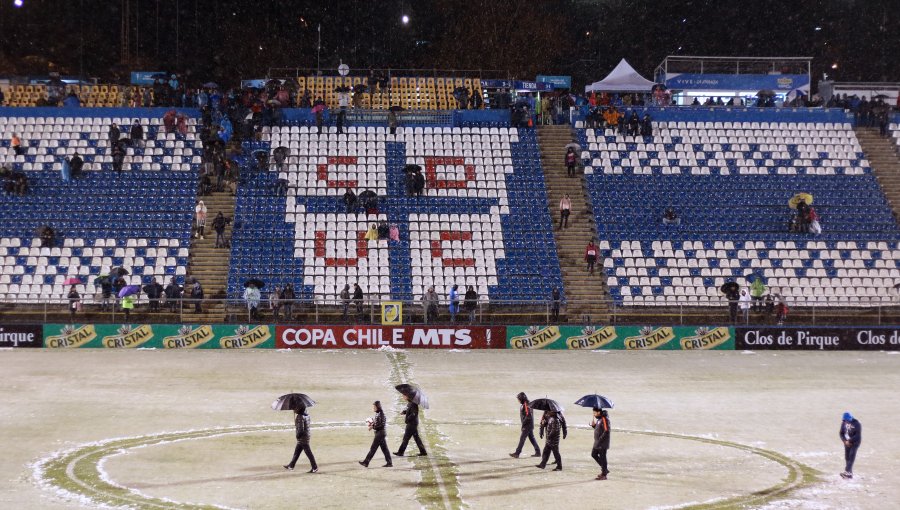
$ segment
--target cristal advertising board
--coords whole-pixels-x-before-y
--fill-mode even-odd
[[[664,84],[670,89],[677,90],[741,90],[756,91],[766,89],[781,91],[785,92],[809,86],[809,76],[804,74],[795,75],[789,74],[776,74],[772,75],[764,74],[714,74],[668,73]]]
[[[43,335],[43,345],[48,348],[147,348],[170,349],[195,349],[274,348],[273,327],[268,325],[162,325],[140,324],[81,324],[69,325],[53,324],[44,326]]]
[[[735,329],[735,348],[743,350],[819,350],[823,351],[852,350],[886,350],[895,351],[900,350],[900,328],[895,327],[739,327]]]
[[[43,330],[41,325],[0,325],[0,348],[34,348],[43,346]]]
[[[280,349],[309,348],[338,349],[368,349],[385,347],[400,348],[453,349],[501,349],[505,347],[506,328],[502,326],[492,327],[415,326],[333,326],[288,325],[276,327],[276,347]]]
[[[734,349],[734,330],[729,327],[682,327],[596,326],[508,326],[507,331],[507,348],[512,349],[549,349],[594,350],[600,349],[617,350],[707,350],[711,349],[730,350]]]

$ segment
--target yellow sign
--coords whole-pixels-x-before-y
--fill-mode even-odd
[[[402,302],[382,302],[381,307],[381,325],[402,325]]]

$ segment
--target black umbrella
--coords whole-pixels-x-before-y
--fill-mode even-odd
[[[300,393],[288,393],[290,394],[283,395],[274,401],[271,406],[273,410],[293,410],[312,407],[317,403],[308,396],[308,395]]]
[[[394,105],[390,107],[389,110],[395,112],[399,112],[404,110],[404,108],[398,105]]]
[[[130,274],[128,270],[123,267],[116,267],[112,272],[112,274],[114,274],[118,276],[125,276]]]
[[[775,96],[775,92],[771,90],[765,89],[764,90],[760,90],[757,94],[757,96],[764,97],[762,96],[768,97]]]
[[[739,292],[740,287],[738,283],[731,281],[723,283],[720,287],[720,291],[725,294],[731,294]]]
[[[429,409],[429,405],[427,397],[422,390],[418,386],[410,384],[400,384],[395,387],[397,391],[409,398],[409,400],[426,409]]]
[[[260,279],[252,278],[244,282],[244,287],[248,287],[252,286],[258,288],[256,289],[261,289],[265,287],[265,283],[261,280]]]
[[[586,395],[580,398],[575,404],[583,407],[596,408],[605,408],[609,409],[614,408],[614,403],[608,398],[604,396],[596,394],[592,394],[590,395]]]
[[[420,172],[422,171],[422,167],[418,165],[412,164],[407,164],[404,168],[404,173],[411,173]]]
[[[888,96],[884,94],[877,94],[872,97],[872,99],[886,99],[890,96]]]
[[[532,408],[536,410],[547,411],[560,412],[564,411],[563,407],[556,401],[548,398],[540,398],[530,402]]]

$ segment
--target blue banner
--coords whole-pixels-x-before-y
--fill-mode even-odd
[[[554,89],[571,89],[572,76],[560,76],[538,75],[535,80],[539,83],[549,83],[553,85]]]
[[[161,71],[132,71],[131,74],[131,85],[153,85],[155,80],[152,76],[157,75],[164,75],[165,73]]]
[[[778,74],[774,75],[758,74],[695,74],[689,73],[679,74],[669,73],[666,77],[666,86],[673,90],[711,90],[756,91],[766,89],[785,92],[809,86],[809,76],[805,75]]]
[[[503,80],[481,80],[482,88],[496,88],[513,89],[519,91],[549,91],[554,89],[553,83],[544,83],[525,81]]]

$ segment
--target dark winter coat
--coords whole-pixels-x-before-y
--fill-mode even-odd
[[[165,289],[165,295],[167,299],[177,299],[181,297],[182,288],[178,285],[174,283],[170,283]]]
[[[144,291],[150,299],[157,299],[162,296],[163,288],[159,283],[153,283],[146,285],[143,289]]]
[[[842,441],[849,440],[851,446],[859,445],[861,443],[862,435],[862,427],[860,422],[855,418],[848,422],[844,422],[842,421],[839,434]]]
[[[296,434],[296,438],[299,443],[309,443],[311,435],[310,430],[310,418],[304,409],[303,413],[296,414],[295,418]]]
[[[142,140],[144,135],[143,128],[140,124],[135,124],[130,128],[129,133],[131,140]]]
[[[418,426],[419,422],[419,406],[413,402],[408,402],[407,407],[403,412],[405,416],[405,422],[407,426]]]
[[[470,289],[465,293],[464,300],[465,307],[467,311],[471,311],[477,309],[478,299],[478,294],[474,289]]]
[[[373,428],[376,437],[386,437],[386,419],[383,411],[377,411],[374,420],[372,428]]]
[[[609,449],[610,445],[610,424],[608,414],[604,412],[598,420],[597,418],[594,428],[594,440],[593,449]]]
[[[118,142],[120,138],[120,131],[118,127],[111,125],[108,133],[108,137],[111,145],[112,145]]]
[[[533,411],[530,406],[531,405],[527,402],[520,404],[520,416],[521,426],[522,430],[533,430],[534,426]]]
[[[558,447],[560,440],[560,434],[561,426],[557,417],[553,416],[548,416],[546,420],[542,420],[540,431],[540,436],[544,437],[546,433],[546,447]]]

